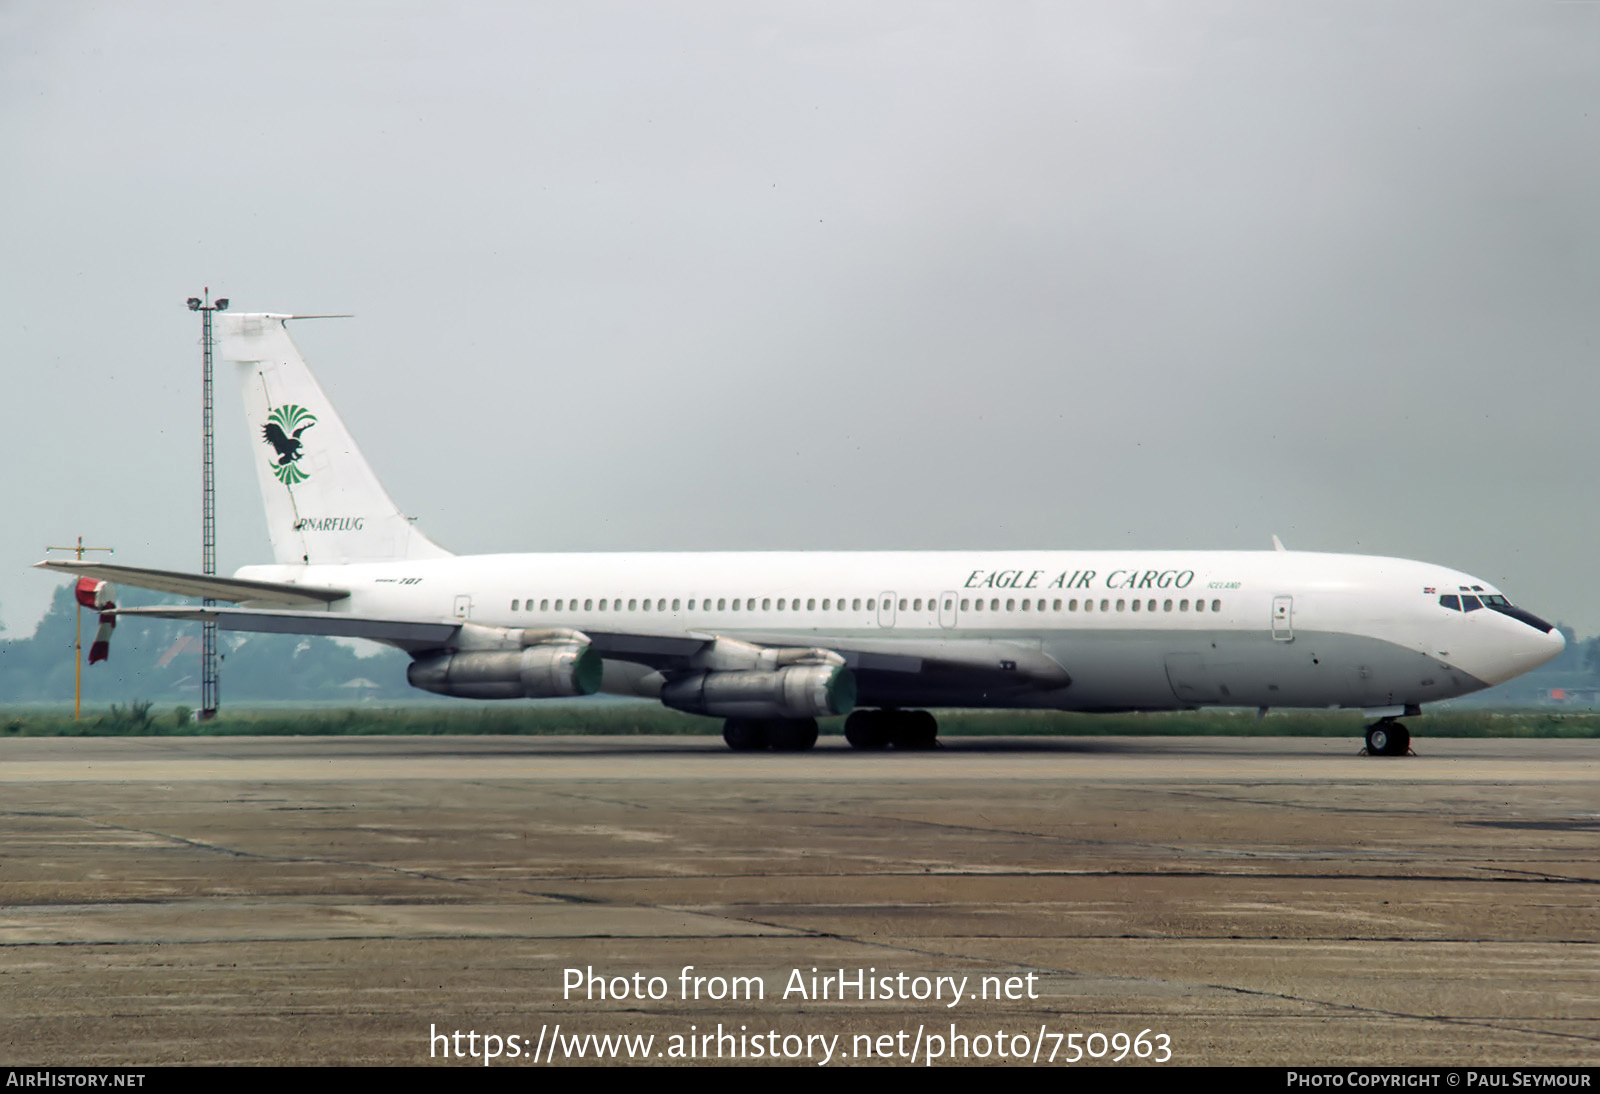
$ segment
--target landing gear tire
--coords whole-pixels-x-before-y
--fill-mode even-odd
[[[937,747],[937,721],[933,715],[926,711],[899,712],[894,728],[891,732],[891,741],[897,749],[910,750],[925,750]]]
[[[728,747],[735,751],[758,751],[770,748],[775,751],[803,751],[814,747],[818,738],[818,727],[815,719],[759,719],[731,718],[724,721],[723,737]]]
[[[890,745],[903,750],[925,750],[937,747],[937,719],[928,711],[857,710],[846,719],[845,736],[853,748],[865,750],[880,750]]]
[[[724,721],[723,736],[726,744],[732,751],[757,751],[767,748],[769,743],[766,723],[759,720],[736,718],[731,718]]]
[[[1404,726],[1392,719],[1385,718],[1368,727],[1366,731],[1366,750],[1369,755],[1404,756],[1410,751],[1410,733]]]
[[[853,748],[861,750],[881,750],[890,743],[889,727],[886,712],[875,710],[856,710],[847,717],[845,725],[845,734],[847,741]]]
[[[788,719],[768,722],[766,736],[769,747],[776,751],[804,751],[813,748],[817,742],[819,733],[816,719]]]

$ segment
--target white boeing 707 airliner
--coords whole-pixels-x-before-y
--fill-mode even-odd
[[[1563,635],[1483,581],[1447,567],[1402,559],[1289,551],[1030,551],[670,553],[453,555],[423,536],[389,498],[288,335],[284,314],[219,314],[222,354],[240,381],[276,562],[243,568],[232,578],[54,559],[38,565],[80,576],[78,598],[91,608],[107,606],[112,581],[232,604],[121,609],[113,614],[210,621],[225,629],[369,638],[407,651],[411,684],[439,694],[479,699],[548,698],[605,692],[653,698],[674,709],[725,719],[724,736],[731,748],[805,749],[816,743],[818,716],[847,715],[846,737],[857,748],[930,746],[938,728],[925,706],[1147,712],[1215,706],[1357,708],[1382,716],[1366,729],[1370,754],[1404,755],[1410,736],[1397,718],[1420,713],[1421,704],[1471,693],[1533,669],[1563,650]]]

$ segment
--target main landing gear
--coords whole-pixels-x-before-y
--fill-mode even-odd
[[[723,734],[726,743],[733,751],[757,751],[767,749],[775,751],[803,751],[813,748],[818,738],[818,726],[815,719],[764,719],[730,718],[725,720]]]
[[[1403,756],[1409,753],[1410,746],[1410,733],[1396,718],[1384,717],[1366,728],[1366,751],[1369,756]]]
[[[937,719],[928,711],[876,710],[857,710],[848,717],[845,724],[845,737],[855,749],[879,750],[892,746],[904,750],[923,750],[937,748]],[[777,719],[729,718],[724,721],[723,737],[729,748],[735,751],[763,751],[799,752],[814,748],[818,738],[818,726],[815,719]]]
[[[856,749],[879,750],[891,745],[899,749],[923,750],[937,747],[937,720],[928,711],[876,710],[858,710],[849,715],[845,724],[845,736],[850,745]]]

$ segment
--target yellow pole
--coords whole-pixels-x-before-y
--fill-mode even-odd
[[[74,721],[80,720],[81,712],[81,687],[82,669],[81,622],[82,604],[76,604],[75,658],[75,688]],[[63,547],[47,546],[46,550],[75,550],[77,561],[82,561],[84,551],[89,550],[114,552],[114,548],[104,547],[84,547],[81,534],[77,539],[75,547]]]

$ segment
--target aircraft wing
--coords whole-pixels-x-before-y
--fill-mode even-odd
[[[863,692],[878,701],[892,702],[908,687],[925,694],[930,677],[948,687],[992,693],[1064,688],[1071,684],[1070,674],[1035,643],[1006,640],[947,642],[936,639],[889,639],[868,637],[817,636],[859,677]],[[226,630],[364,638],[391,644],[414,654],[449,648],[481,648],[475,630],[500,631],[449,619],[400,619],[332,611],[188,606],[158,606],[114,610],[122,618],[159,618],[213,623]],[[585,628],[580,634],[603,659],[634,663],[661,675],[691,668],[695,659],[724,638],[745,648],[812,649],[816,645],[795,634],[742,633],[725,636],[705,631],[613,631]]]
[[[359,615],[344,612],[208,607],[192,605],[175,605],[116,609],[111,613],[124,619],[155,618],[214,623],[225,630],[367,638],[396,645],[413,652],[455,646],[463,624],[450,619],[421,620]],[[669,667],[682,663],[716,637],[711,635],[631,633],[626,634],[583,632],[601,656]]]
[[[364,638],[386,642],[407,649],[418,650],[445,646],[461,630],[460,623],[442,620],[410,620],[355,615],[341,612],[181,606],[159,606],[119,609],[112,613],[121,619],[155,618],[214,623],[223,630]]]
[[[124,585],[187,596],[232,602],[249,601],[266,601],[291,606],[324,605],[345,599],[350,595],[349,590],[283,583],[267,582],[85,561],[52,559],[36,563],[37,567]]]

